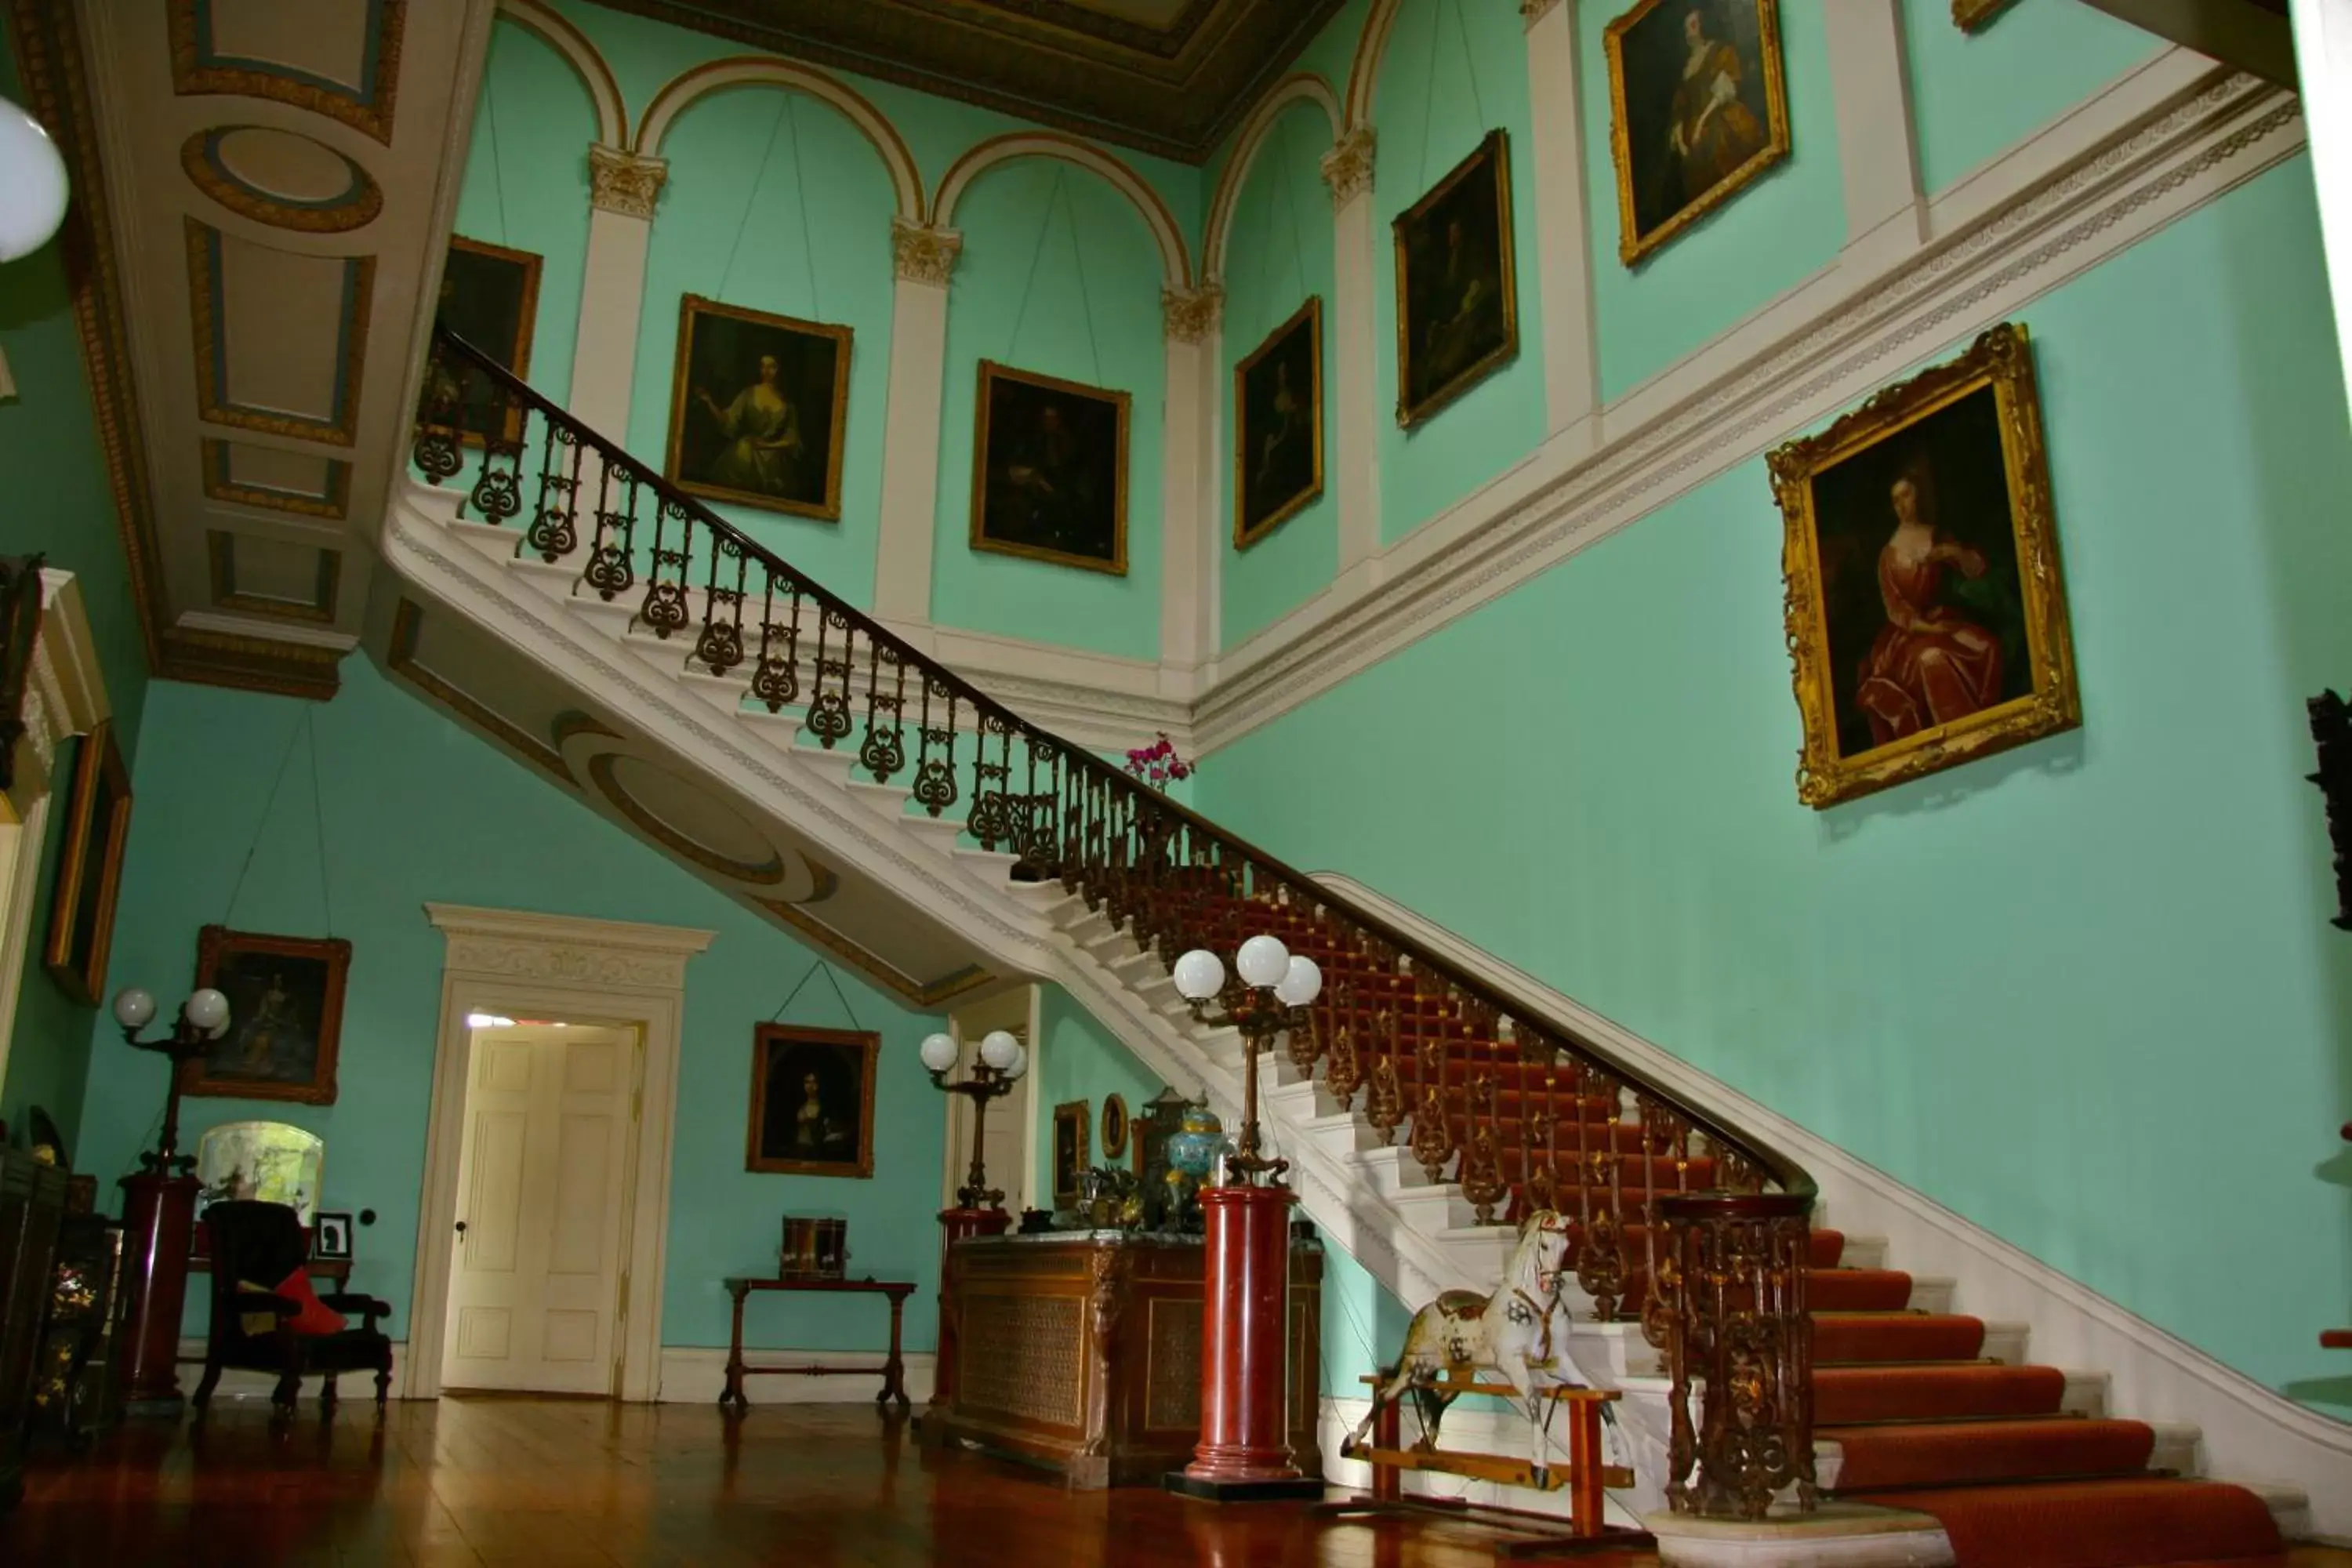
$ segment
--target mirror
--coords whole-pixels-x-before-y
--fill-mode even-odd
[[[195,1173],[200,1184],[199,1210],[215,1200],[247,1199],[284,1204],[295,1209],[303,1226],[312,1226],[319,1204],[323,1164],[323,1140],[319,1135],[289,1124],[259,1120],[218,1124],[204,1132],[199,1142]]]

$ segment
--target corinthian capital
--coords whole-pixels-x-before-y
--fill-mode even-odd
[[[949,282],[961,248],[961,236],[958,230],[913,224],[894,216],[892,232],[896,274],[899,279],[945,287]]]
[[[1374,128],[1365,124],[1347,132],[1321,160],[1322,175],[1331,190],[1334,205],[1343,205],[1357,195],[1369,191],[1372,186],[1377,137]]]
[[[667,175],[667,160],[633,154],[600,143],[592,143],[588,152],[593,207],[649,220],[654,216],[655,201]]]
[[[1519,7],[1525,25],[1530,28],[1559,4],[1559,0],[1519,0]]]
[[[1202,342],[1221,324],[1224,291],[1219,284],[1209,283],[1193,289],[1162,289],[1164,329],[1169,341],[1193,343]]]

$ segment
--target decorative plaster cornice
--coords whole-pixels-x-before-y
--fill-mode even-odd
[[[446,940],[446,967],[452,972],[638,989],[681,991],[688,960],[706,948],[717,934],[712,931],[428,903],[425,912]]]
[[[1171,342],[1199,343],[1219,330],[1225,292],[1220,284],[1208,283],[1188,289],[1163,287],[1161,293],[1165,334]]]
[[[891,225],[896,276],[900,279],[944,287],[948,286],[963,241],[960,229],[918,225],[894,216]]]
[[[599,143],[591,143],[588,152],[593,207],[646,220],[652,219],[659,190],[667,178],[667,160],[638,155]]]
[[[1323,176],[1330,190],[1335,206],[1342,206],[1356,196],[1370,191],[1373,183],[1377,144],[1376,129],[1367,123],[1347,132],[1319,161]]]
[[[1526,26],[1531,27],[1545,16],[1558,5],[1559,0],[1519,0],[1519,9]]]

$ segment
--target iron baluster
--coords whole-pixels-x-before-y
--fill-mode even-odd
[[[775,621],[777,572],[772,566],[768,569],[762,608],[759,660],[751,683],[751,692],[772,715],[794,700],[799,693],[798,641],[802,595],[798,582],[788,579],[790,588],[785,619],[781,628]]]

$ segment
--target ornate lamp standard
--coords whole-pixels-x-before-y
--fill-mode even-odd
[[[1205,949],[1187,952],[1174,964],[1173,982],[1201,1022],[1239,1029],[1244,1043],[1244,1114],[1237,1152],[1225,1160],[1227,1181],[1200,1194],[1205,1219],[1204,1320],[1202,1350],[1202,1436],[1192,1465],[1167,1477],[1170,1489],[1218,1501],[1320,1495],[1322,1478],[1305,1476],[1293,1462],[1287,1436],[1286,1300],[1289,1268],[1288,1210],[1297,1198],[1281,1182],[1289,1163],[1262,1153],[1257,1100],[1259,1056],[1286,1029],[1309,1027],[1307,1008],[1320,993],[1323,976],[1312,959],[1290,953],[1279,940],[1261,933],[1244,942],[1234,955],[1235,982],[1229,985],[1223,963]]]
[[[947,1405],[954,1392],[956,1327],[952,1291],[958,1269],[955,1244],[969,1237],[1000,1235],[1009,1226],[1011,1216],[1002,1208],[1003,1192],[988,1186],[984,1165],[985,1115],[990,1101],[1009,1092],[1028,1066],[1025,1049],[1014,1035],[999,1029],[983,1037],[970,1078],[953,1082],[947,1078],[960,1061],[961,1048],[951,1036],[935,1032],[921,1042],[919,1056],[936,1088],[970,1099],[973,1110],[971,1161],[964,1184],[957,1192],[957,1206],[940,1211],[938,1217],[943,1230],[939,1324],[932,1405]]]

